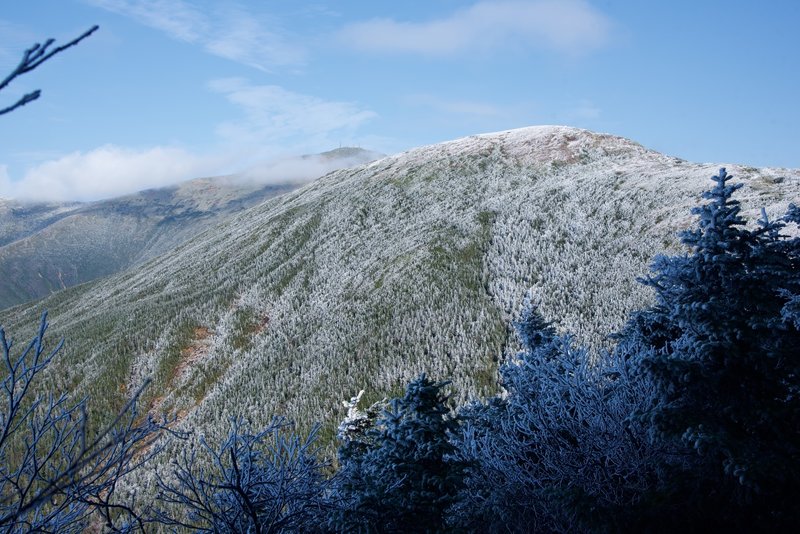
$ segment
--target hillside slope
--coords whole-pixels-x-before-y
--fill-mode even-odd
[[[539,304],[543,316],[597,349],[608,343],[604,335],[620,326],[629,311],[648,302],[651,296],[634,279],[646,273],[654,253],[679,250],[675,232],[691,224],[689,213],[721,164],[695,164],[664,156],[623,138],[566,127],[536,127],[471,137],[426,147],[328,175],[308,185],[250,209],[128,272],[63,291],[42,301],[0,314],[0,322],[19,337],[32,328],[41,309],[49,309],[55,337],[68,339],[53,384],[91,394],[98,412],[106,414],[147,376],[156,376],[147,401],[152,410],[176,411],[183,425],[215,432],[234,414],[263,425],[275,414],[285,414],[305,424],[325,421],[323,439],[330,438],[343,400],[363,388],[368,400],[399,392],[405,382],[423,370],[438,378],[451,378],[461,398],[494,392],[496,363],[515,342],[507,326],[527,295]],[[800,199],[800,170],[760,169],[727,164],[728,170],[746,184],[739,196],[749,217],[763,206],[773,216]]]
[[[270,176],[234,176],[194,179],[172,186],[148,190],[117,198],[87,203],[39,203],[0,200],[0,309],[45,296],[59,290],[115,273],[166,252],[195,235],[235,213],[292,190],[332,169],[348,167],[376,159],[379,154],[361,149],[338,149],[326,153],[285,159],[274,163]]]

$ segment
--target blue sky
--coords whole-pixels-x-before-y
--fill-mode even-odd
[[[625,136],[656,150],[693,161],[800,168],[800,1],[788,1],[484,0],[290,2],[181,0],[39,0],[7,3],[0,11],[0,69],[8,73],[28,46],[51,36],[64,43],[96,23],[101,29],[85,41],[17,80],[0,93],[0,105],[7,105],[26,92],[41,87],[42,99],[0,118],[0,196],[93,200],[195,177],[240,171],[274,158],[355,145],[388,153],[473,134],[540,124],[566,124]]]

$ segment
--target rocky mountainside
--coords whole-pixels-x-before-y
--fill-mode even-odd
[[[373,160],[381,155],[361,149],[352,148],[282,160],[268,178],[268,184],[262,177],[249,175],[196,179],[169,187],[149,190],[118,198],[88,203],[37,203],[0,200],[0,309],[45,296],[59,290],[117,272],[169,251],[182,242],[236,213],[294,189],[334,168],[343,168]]]
[[[367,401],[399,392],[405,382],[424,370],[435,378],[451,378],[460,398],[495,392],[497,361],[516,344],[508,325],[526,297],[539,304],[542,315],[597,350],[610,343],[605,335],[621,325],[629,311],[648,302],[651,296],[637,281],[657,252],[679,252],[676,232],[691,225],[690,208],[701,202],[700,193],[711,187],[710,177],[723,165],[746,185],[738,196],[752,221],[762,206],[773,216],[800,199],[800,170],[753,168],[729,163],[697,164],[659,154],[623,138],[566,127],[535,127],[471,137],[425,147],[327,175],[317,181],[246,210],[171,250],[123,273],[56,293],[46,299],[0,313],[0,322],[22,340],[44,308],[50,310],[53,341],[63,335],[67,341],[52,384],[91,395],[99,415],[107,414],[148,376],[155,378],[147,399],[150,410],[177,412],[181,425],[216,433],[235,414],[264,425],[275,414],[285,414],[304,425],[323,420],[323,439],[330,438],[342,411],[341,401],[365,388]]]

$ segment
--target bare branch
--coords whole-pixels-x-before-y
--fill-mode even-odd
[[[228,438],[217,448],[209,446],[203,439],[198,439],[206,458],[198,458],[193,449],[176,460],[172,480],[158,479],[159,493],[158,498],[161,508],[154,510],[155,522],[163,525],[201,532],[245,532],[306,531],[321,521],[321,512],[327,508],[325,493],[328,484],[323,472],[327,464],[318,460],[314,444],[316,427],[305,440],[293,433],[291,425],[283,419],[277,418],[265,429],[254,434],[248,433],[248,428],[240,421],[234,419]]]
[[[65,44],[49,50],[51,45],[55,42],[54,39],[49,39],[42,44],[36,43],[30,48],[26,50],[20,62],[15,69],[10,72],[0,83],[0,90],[6,89],[9,83],[19,76],[33,70],[43,63],[57,54],[77,44],[95,32],[100,27],[95,25],[76,38]],[[36,90],[22,96],[17,102],[7,107],[0,110],[0,115],[8,113],[39,98],[41,94],[41,90]]]
[[[4,392],[0,407],[0,530],[77,532],[81,530],[90,514],[98,510],[110,530],[119,531],[113,521],[121,520],[125,531],[132,524],[142,526],[143,522],[129,503],[119,503],[112,500],[119,481],[160,452],[161,446],[152,446],[155,440],[168,423],[158,424],[151,417],[139,423],[137,404],[147,381],[132,397],[111,423],[101,430],[93,440],[87,440],[89,425],[85,398],[72,405],[66,395],[29,398],[42,387],[35,383],[63,345],[58,344],[54,350],[45,353],[44,336],[47,328],[46,313],[43,313],[36,337],[19,356],[11,356],[12,343],[0,327],[0,347],[4,366],[0,391]]]

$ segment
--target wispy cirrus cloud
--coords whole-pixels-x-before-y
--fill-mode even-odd
[[[201,10],[189,3],[181,0],[84,0],[88,4],[122,15],[132,18],[145,25],[163,31],[173,38],[188,42],[195,42],[201,39],[202,35],[208,31],[210,24],[208,19]]]
[[[273,32],[265,31],[262,24],[252,18],[249,14],[238,10],[228,12],[224,15],[225,23],[220,26],[210,39],[205,42],[205,48],[212,54],[257,68],[261,70],[269,70],[263,65],[284,66],[302,64],[305,60],[305,51],[298,47],[290,44]]]
[[[304,63],[307,54],[303,48],[291,43],[277,30],[275,22],[249,12],[234,4],[219,4],[212,8],[203,8],[186,0],[83,0],[90,5],[131,18],[142,24],[162,31],[174,39],[203,46],[205,50],[212,54],[265,71],[278,67],[299,65]]]
[[[474,52],[488,52],[510,47],[542,48],[571,55],[586,53],[604,45],[610,40],[611,20],[584,0],[503,0],[479,2],[446,18],[424,22],[404,22],[383,18],[353,24],[341,29],[339,39],[355,48],[370,52],[405,53],[445,57]]]
[[[228,101],[240,108],[242,119],[222,123],[217,128],[217,133],[232,144],[241,146],[258,145],[280,141],[283,146],[331,146],[336,138],[352,135],[358,127],[377,116],[374,112],[363,108],[356,103],[325,100],[319,97],[292,92],[276,85],[255,85],[243,78],[222,78],[209,83],[210,89],[224,95]]]

